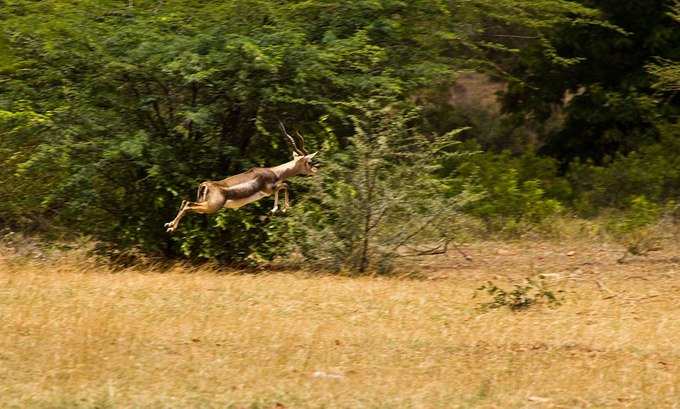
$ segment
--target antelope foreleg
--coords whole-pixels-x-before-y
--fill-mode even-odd
[[[279,193],[280,188],[276,188],[274,192],[274,205],[271,211],[272,214],[276,213],[278,211]]]
[[[284,189],[284,207],[282,210],[284,213],[288,207],[288,196],[287,185],[284,183],[282,183],[275,187],[274,192],[274,205],[271,211],[271,213],[275,213],[278,211],[279,197],[279,192]]]

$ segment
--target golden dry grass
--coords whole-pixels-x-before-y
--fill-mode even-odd
[[[666,254],[624,265],[615,264],[620,254],[607,247],[575,243],[568,246],[526,243],[514,244],[480,244],[468,248],[474,259],[468,263],[455,255],[431,260],[425,267],[429,279],[348,278],[283,274],[233,275],[176,268],[168,273],[131,271],[113,273],[103,268],[70,260],[39,264],[0,259],[0,408],[255,408],[361,408],[365,407],[464,408],[680,408],[680,267]],[[480,314],[475,308],[481,300],[472,298],[475,288],[490,279],[503,286],[536,273],[547,273],[553,287],[565,290],[565,304],[556,309],[539,307],[518,313],[505,309]]]

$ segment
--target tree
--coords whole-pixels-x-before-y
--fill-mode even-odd
[[[213,218],[192,218],[175,237],[164,234],[163,223],[171,218],[181,198],[193,194],[197,181],[221,178],[253,166],[271,165],[286,160],[289,154],[275,124],[281,120],[304,131],[310,145],[330,144],[342,150],[353,133],[354,104],[383,94],[408,103],[419,90],[450,83],[454,71],[463,66],[480,66],[493,42],[481,40],[487,19],[512,18],[518,24],[547,27],[557,21],[568,21],[588,13],[584,8],[562,0],[454,2],[423,0],[407,2],[393,0],[340,2],[327,0],[295,1],[237,0],[228,2],[187,0],[164,2],[145,0],[130,2],[108,0],[13,0],[0,6],[0,69],[3,75],[0,85],[0,171],[7,181],[0,188],[0,196],[12,198],[0,205],[0,224],[55,236],[90,235],[110,251],[133,248],[155,256],[236,261],[258,254],[270,258],[272,251],[266,244],[266,204],[254,204],[236,212],[223,212]],[[336,141],[328,141],[318,119],[325,117]]]
[[[592,159],[598,164],[615,153],[626,153],[646,144],[655,142],[659,135],[657,125],[677,114],[679,108],[677,98],[658,103],[654,98],[653,79],[647,74],[646,66],[657,57],[668,58],[680,52],[680,34],[668,13],[672,0],[582,0],[581,4],[601,10],[603,17],[611,24],[591,25],[559,24],[548,38],[548,43],[536,43],[523,49],[517,60],[508,65],[508,70],[516,79],[511,81],[503,100],[505,109],[516,114],[520,121],[530,117],[537,122],[541,138],[541,152],[554,156],[566,163],[575,158]],[[551,120],[560,122],[560,126],[540,129]]]
[[[357,107],[357,114],[351,117],[356,130],[347,149],[337,153],[319,175],[311,180],[309,194],[294,208],[292,217],[280,225],[279,234],[283,234],[282,245],[302,255],[306,261],[306,265],[333,271],[344,271],[360,274],[370,272],[387,273],[393,270],[396,259],[444,253],[457,237],[462,214],[460,209],[475,197],[464,188],[457,192],[451,191],[451,181],[437,174],[445,157],[461,155],[451,148],[458,143],[454,137],[462,130],[456,130],[437,137],[426,137],[410,126],[418,111],[404,111],[398,104],[386,105],[377,99]]]
[[[672,60],[660,58],[657,63],[649,65],[648,69],[651,74],[657,78],[656,82],[653,87],[662,91],[675,92],[680,91],[680,62],[677,60]],[[671,15],[676,22],[680,22],[680,2],[676,1],[672,7]]]

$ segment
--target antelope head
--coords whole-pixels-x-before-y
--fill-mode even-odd
[[[313,162],[313,158],[317,155],[318,151],[310,154],[304,149],[304,137],[298,132],[296,132],[297,139],[287,133],[283,123],[279,122],[280,126],[290,145],[293,151],[293,160],[295,164],[296,173],[303,175],[313,175],[317,173],[318,169]]]

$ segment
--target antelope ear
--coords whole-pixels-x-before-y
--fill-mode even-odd
[[[306,156],[306,158],[310,160],[314,158],[318,153],[318,152],[319,151],[315,152]]]

